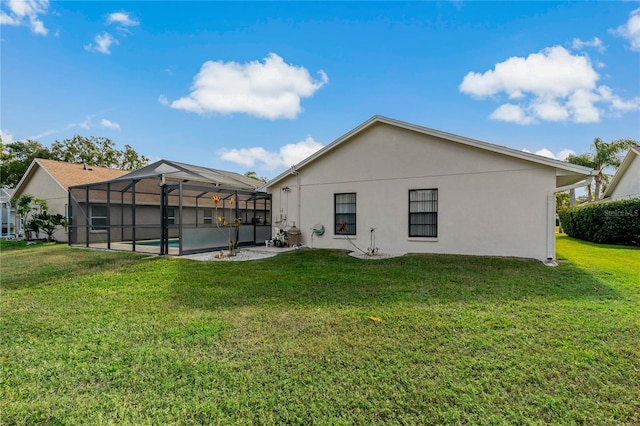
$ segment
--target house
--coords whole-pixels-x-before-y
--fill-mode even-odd
[[[21,196],[27,194],[46,201],[49,213],[67,215],[68,195],[68,187],[76,185],[104,181],[118,177],[128,173],[128,171],[95,166],[91,166],[38,158],[33,161],[16,187],[13,196],[15,200]],[[59,230],[53,235],[57,241],[68,241],[68,236],[66,230]],[[23,228],[24,224],[19,222],[17,228],[18,234],[23,234]]]
[[[179,255],[229,248],[230,239],[241,245],[253,245],[265,242],[271,236],[271,195],[256,190],[262,182],[240,174],[167,160],[161,160],[142,168],[107,181],[77,185],[69,188],[69,244],[76,246]]]
[[[16,217],[15,206],[12,200],[14,189],[0,188],[0,239],[10,239],[15,237],[16,226],[17,222]]]
[[[295,225],[300,230],[304,244],[317,248],[353,249],[352,242],[364,251],[370,244],[373,228],[379,252],[434,253],[524,257],[546,261],[555,259],[555,193],[586,185],[595,173],[592,169],[376,115],[267,183],[262,188],[272,195],[273,226],[286,229]]]
[[[640,146],[631,148],[616,171],[603,196],[603,200],[616,200],[634,198],[640,198]]]

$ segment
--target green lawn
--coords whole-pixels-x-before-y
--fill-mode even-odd
[[[63,245],[26,246],[3,243],[1,247],[0,388],[0,424],[311,424],[640,424],[640,249],[588,244],[561,235],[557,244],[561,265],[554,269],[529,260],[432,255],[414,255],[379,261],[358,261],[339,251],[300,250],[253,262],[204,262],[67,248]]]

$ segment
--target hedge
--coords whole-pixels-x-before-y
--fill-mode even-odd
[[[567,209],[559,213],[560,223],[565,233],[572,237],[597,243],[615,244],[640,246],[640,198],[633,199],[589,204]]]

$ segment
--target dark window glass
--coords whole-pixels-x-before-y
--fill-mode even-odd
[[[437,237],[438,213],[438,189],[425,189],[421,190],[409,190],[409,237]]]
[[[107,220],[107,206],[99,205],[91,205],[91,231],[99,231],[106,230]]]

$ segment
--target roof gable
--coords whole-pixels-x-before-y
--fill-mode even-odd
[[[283,173],[266,183],[262,188],[268,188],[292,173],[315,161],[342,144],[347,142],[378,123],[431,136],[451,142],[465,145],[485,150],[494,153],[555,168],[558,186],[577,182],[586,176],[593,175],[594,171],[589,168],[575,165],[562,161],[548,158],[518,150],[469,138],[385,117],[376,115],[352,130],[345,134]]]
[[[610,197],[620,181],[626,173],[631,164],[635,160],[640,160],[640,146],[636,146],[631,148],[616,171],[611,181],[604,194],[603,193],[603,198]]]
[[[24,186],[28,183],[35,173],[37,169],[41,169],[45,172],[57,183],[65,190],[71,186],[93,183],[114,179],[127,173],[129,171],[95,166],[90,166],[54,160],[35,158],[16,187],[15,194],[21,194]]]

